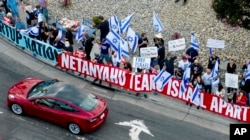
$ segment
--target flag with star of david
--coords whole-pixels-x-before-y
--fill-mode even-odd
[[[106,37],[106,41],[111,45],[112,49],[116,51],[117,52],[119,52],[118,49],[120,45],[120,42],[121,38],[118,33],[117,34],[114,30],[110,30],[110,31]]]
[[[154,79],[154,83],[156,84],[157,88],[158,89],[163,90],[163,89],[167,84],[169,81],[170,80],[171,80],[173,76],[165,70],[163,68]]]
[[[158,16],[154,10],[153,15],[153,26],[155,30],[156,33],[158,33],[162,31],[164,27]]]
[[[117,16],[113,16],[109,18],[109,24],[110,30],[114,30],[116,32],[120,31],[119,30],[119,22]]]
[[[190,46],[194,48],[195,49],[200,49],[200,47],[194,33],[191,33],[191,39]]]
[[[127,32],[128,29],[130,25],[133,15],[132,13],[131,15],[130,15],[123,19],[119,22],[119,33],[122,34],[126,32]]]
[[[136,52],[136,50],[138,43],[138,37],[136,33],[137,32],[134,32],[130,27],[128,30],[126,39],[130,48],[131,48],[132,52]]]

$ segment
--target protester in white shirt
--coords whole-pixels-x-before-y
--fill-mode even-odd
[[[178,68],[181,68],[184,72],[186,69],[187,68],[188,68],[190,64],[190,62],[189,62],[187,57],[186,56],[182,56],[182,60],[180,60],[178,64]]]
[[[204,91],[210,94],[211,94],[212,86],[211,71],[212,70],[208,69],[207,68],[206,73],[203,74],[202,79],[204,83],[205,87],[204,86]]]
[[[218,84],[217,89],[216,87],[215,95],[216,95],[224,99],[225,93],[225,92],[224,88],[222,84]]]
[[[115,51],[111,57],[112,65],[116,67],[119,67],[121,61],[119,59],[118,61],[117,53]]]

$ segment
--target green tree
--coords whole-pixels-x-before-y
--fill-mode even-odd
[[[239,26],[244,28],[250,30],[250,0],[213,0],[213,4],[212,6],[217,15],[216,14],[217,18],[230,25],[236,27],[234,26]]]

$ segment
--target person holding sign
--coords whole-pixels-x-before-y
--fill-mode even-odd
[[[209,69],[213,69],[214,66],[216,61],[218,60],[218,64],[220,64],[220,59],[216,54],[215,52],[212,52],[212,56],[209,57],[208,67]]]
[[[231,102],[233,101],[233,103],[236,103],[236,89],[228,87],[227,89],[228,97],[228,101]],[[227,73],[231,73],[232,74],[236,73],[236,69],[237,67],[233,59],[231,59],[227,65]]]
[[[147,34],[146,33],[142,33],[141,36],[138,41],[139,54],[140,56],[140,49],[142,48],[146,48],[149,43],[147,36]]]

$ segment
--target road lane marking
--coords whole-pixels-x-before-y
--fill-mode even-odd
[[[144,123],[143,120],[133,120],[128,122],[124,121],[126,122],[122,122],[116,123],[114,124],[125,126],[129,126],[132,128],[129,131],[129,135],[131,139],[132,140],[140,140],[139,137],[140,133],[143,132],[153,137],[154,137],[154,136],[147,127]]]

